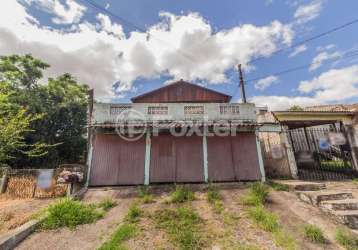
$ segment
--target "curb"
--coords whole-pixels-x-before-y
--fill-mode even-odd
[[[32,233],[40,222],[40,220],[32,220],[28,222],[8,233],[1,237],[0,238],[0,250],[9,250],[14,249],[17,244],[18,246],[18,244]]]

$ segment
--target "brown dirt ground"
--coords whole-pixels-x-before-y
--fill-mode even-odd
[[[241,185],[222,188],[220,192],[223,198],[224,211],[218,214],[206,200],[205,192],[199,190],[195,192],[196,200],[190,204],[204,221],[203,238],[206,244],[206,249],[240,249],[239,246],[246,245],[255,246],[259,249],[269,250],[282,249],[275,245],[272,235],[260,229],[247,217],[244,206],[240,204],[240,199],[248,190]],[[96,249],[107,239],[123,219],[130,205],[137,201],[134,189],[130,187],[129,191],[125,189],[101,189],[88,191],[85,198],[86,202],[94,202],[109,196],[117,199],[118,205],[109,211],[104,218],[93,224],[79,226],[76,230],[60,229],[55,231],[39,232],[35,233],[18,246],[17,249]],[[334,230],[337,225],[317,209],[300,201],[294,193],[272,191],[267,208],[278,215],[284,231],[293,236],[300,249],[342,249],[334,241]],[[129,249],[178,249],[170,240],[166,233],[157,228],[150,216],[154,211],[168,207],[175,207],[175,205],[165,203],[168,198],[168,190],[164,188],[161,192],[156,192],[154,203],[139,205],[145,213],[137,224],[141,231],[132,239],[128,240],[125,244]],[[318,225],[322,229],[329,240],[329,244],[323,245],[311,244],[301,234],[302,225],[307,222]]]
[[[54,199],[14,199],[4,195],[0,195],[0,236],[5,234],[30,220],[32,215],[42,209],[49,205]]]

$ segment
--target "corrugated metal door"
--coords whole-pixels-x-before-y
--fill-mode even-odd
[[[202,137],[197,136],[189,136],[175,137],[176,161],[176,182],[204,182],[203,157],[203,150]]]
[[[170,134],[165,134],[163,133],[158,136],[153,136],[151,143],[151,151],[150,174],[150,183],[158,183],[175,182],[175,169],[176,165],[175,150],[175,146],[173,138]]]
[[[144,181],[144,171],[145,149],[145,141],[144,137],[139,140],[131,142],[126,141],[116,135],[97,134],[93,144],[93,154],[90,177],[90,185],[94,186],[115,185],[129,185],[142,184]]]
[[[233,159],[234,164],[237,175],[238,180],[259,180],[261,176],[259,166],[256,142],[256,138],[254,133],[239,133],[235,136],[231,137],[232,141]]]
[[[208,158],[208,175],[209,181],[235,181],[236,179],[235,170],[233,162],[233,153],[231,145],[231,137],[229,136],[222,137],[216,136],[207,136]]]

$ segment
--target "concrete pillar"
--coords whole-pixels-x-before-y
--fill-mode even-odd
[[[151,148],[151,132],[148,130],[147,129],[146,136],[146,141],[145,156],[144,181],[144,185],[149,185],[150,179],[150,166]]]
[[[86,185],[84,186],[88,187],[89,186],[90,176],[91,167],[92,163],[93,153],[93,143],[95,135],[95,131],[93,130],[92,130],[88,139],[89,146],[88,147],[87,165],[87,174]]]
[[[265,172],[263,160],[261,148],[259,137],[258,131],[255,132],[257,151],[259,163],[259,165],[261,176],[261,181],[264,182],[266,181],[266,177]]]
[[[284,127],[283,132],[280,133],[280,138],[282,143],[285,145],[287,157],[290,169],[292,179],[298,179],[298,173],[297,166],[293,150],[293,144],[292,146],[288,138],[288,128],[286,127]]]
[[[208,174],[208,159],[207,142],[207,138],[205,129],[204,128],[203,139],[203,162],[204,174],[204,178],[205,182],[207,182],[209,181]]]

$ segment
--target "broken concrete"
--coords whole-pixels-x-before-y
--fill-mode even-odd
[[[319,190],[326,189],[326,185],[324,183],[316,182],[310,182],[295,180],[275,180],[274,182],[285,185],[287,185],[291,191],[315,191]]]
[[[337,200],[352,199],[353,197],[352,193],[350,192],[330,191],[324,190],[320,190],[322,191],[309,191],[297,192],[298,197],[303,201],[311,204],[315,206],[317,206],[323,201]]]

